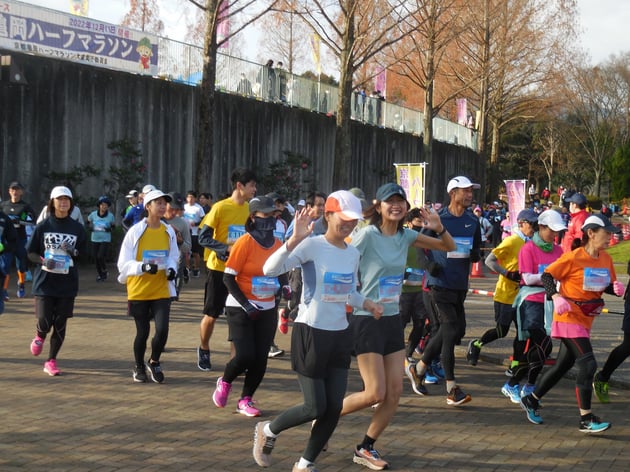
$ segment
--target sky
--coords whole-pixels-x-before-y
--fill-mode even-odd
[[[630,2],[623,0],[578,0],[578,6],[580,10],[580,22],[583,30],[582,41],[582,46],[589,54],[593,65],[597,64],[608,59],[611,54],[618,54],[622,52],[630,52],[630,36],[627,32],[627,26],[630,22]],[[177,0],[158,0],[161,16],[165,21],[166,35],[172,39],[183,40],[186,23],[181,2]],[[89,16],[95,19],[110,23],[117,24],[128,10],[129,0],[90,0],[89,11]],[[21,0],[25,2],[67,12],[69,12],[70,0]],[[256,40],[252,38],[246,39],[246,59],[255,60],[257,56],[255,46]]]

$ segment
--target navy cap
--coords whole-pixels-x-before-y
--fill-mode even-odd
[[[578,205],[584,205],[588,202],[587,201],[586,197],[582,194],[578,193],[575,193],[570,197],[565,200],[567,202],[572,202],[577,204]]]
[[[377,190],[376,195],[376,199],[380,201],[384,201],[395,195],[399,195],[401,197],[405,200],[407,199],[405,191],[401,186],[395,183],[390,182],[383,185]]]
[[[538,214],[534,211],[530,209],[524,209],[518,213],[517,220],[518,221],[526,221],[533,224],[534,223],[538,222]]]
[[[585,221],[582,227],[581,226],[582,231],[586,231],[588,229],[597,229],[601,228],[610,233],[620,233],[622,230],[618,227],[613,225],[607,217],[601,214],[589,216]]]

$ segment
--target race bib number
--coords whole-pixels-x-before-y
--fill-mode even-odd
[[[405,276],[404,285],[413,286],[421,286],[424,278],[425,271],[421,269],[408,267],[405,272]]]
[[[330,272],[324,273],[321,300],[324,302],[347,302],[348,296],[352,291],[355,285],[353,273],[346,274]]]
[[[392,276],[387,276],[379,278],[379,302],[384,303],[398,303],[402,288],[403,278],[403,274]]]
[[[590,291],[603,291],[609,286],[611,282],[611,278],[610,273],[608,269],[594,268],[584,268],[583,285],[583,289]]]
[[[454,251],[447,252],[447,258],[470,258],[470,253],[472,246],[473,241],[472,237],[453,237],[456,247]]]
[[[229,245],[234,244],[239,237],[245,234],[245,229],[244,225],[229,225],[228,227],[228,231],[227,244]]]
[[[164,250],[145,250],[142,254],[142,260],[143,264],[152,263],[150,264],[155,264],[158,266],[158,270],[162,270],[166,269],[167,258],[168,256],[168,251]]]
[[[49,268],[45,265],[42,265],[42,270],[52,273],[64,274],[68,274],[70,267],[74,265],[72,259],[65,251],[56,249],[47,249],[44,253],[44,259],[50,259],[54,261],[54,266]]]
[[[280,285],[278,279],[274,277],[256,276],[252,278],[252,293],[256,298],[261,299],[273,298],[276,292],[280,289]]]
[[[548,264],[539,264],[538,267],[538,273],[540,274],[544,273],[545,269],[550,265]]]

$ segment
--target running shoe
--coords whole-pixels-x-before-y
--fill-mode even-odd
[[[5,302],[10,300],[10,298],[7,290],[5,289],[2,290],[2,295],[3,299]]]
[[[147,382],[148,376],[147,378],[146,370],[144,364],[140,364],[142,365],[136,365],[133,370],[133,378],[134,382],[139,383],[143,383]]]
[[[254,459],[257,464],[262,467],[269,467],[271,464],[271,454],[275,444],[276,438],[274,437],[266,436],[264,432],[264,427],[271,422],[269,421],[263,421],[256,424],[254,433],[253,456]]]
[[[479,342],[478,338],[469,342],[468,348],[466,356],[468,363],[473,366],[476,366],[478,362],[481,350],[481,348],[475,344]]]
[[[223,377],[219,377],[217,381],[216,387],[213,393],[212,398],[215,405],[220,408],[224,408],[227,403],[228,397],[231,390],[232,385],[229,383],[223,381]]]
[[[30,347],[31,352],[34,356],[38,356],[41,354],[43,347],[44,342],[44,338],[39,337],[41,336],[36,335],[36,336],[32,341]]]
[[[514,404],[520,404],[521,395],[520,391],[520,387],[518,384],[511,386],[507,381],[501,389],[501,393],[510,399]]]
[[[61,372],[58,368],[55,359],[50,359],[49,361],[45,362],[43,370],[45,372],[49,375],[52,376],[57,376],[61,374]]]
[[[182,271],[182,279],[185,284],[189,283],[190,275],[189,269],[186,267],[184,267]]]
[[[447,405],[458,406],[467,403],[471,401],[471,396],[463,392],[460,387],[456,385],[450,391],[447,396]]]
[[[601,370],[595,374],[593,382],[593,388],[596,396],[601,403],[610,403],[609,394],[609,385],[608,381],[601,380]]]
[[[211,371],[210,350],[205,350],[198,346],[197,352],[198,356],[198,368],[203,371]]]
[[[433,374],[442,379],[446,378],[445,377],[445,374],[440,361],[438,360],[433,360],[431,364],[431,369],[433,373]]]
[[[153,382],[158,383],[162,383],[164,380],[164,376],[159,362],[147,362],[146,365],[148,367],[151,378]]]
[[[24,298],[25,296],[25,288],[24,284],[18,284],[17,297],[20,298]]]
[[[273,343],[270,347],[268,354],[268,358],[273,358],[278,357],[283,355],[285,351],[279,348],[274,344]]]
[[[611,424],[608,422],[601,421],[601,419],[596,416],[592,415],[589,419],[584,420],[580,420],[579,431],[585,433],[597,433],[602,432],[610,428]]]
[[[405,373],[409,379],[411,383],[413,389],[416,394],[423,396],[428,395],[428,392],[426,388],[423,384],[423,379],[418,375],[415,366],[417,364],[410,362],[405,358]]]
[[[428,368],[425,374],[424,379],[424,384],[438,384],[439,382],[439,377],[433,374],[431,368]]]
[[[529,395],[533,393],[535,389],[535,385],[527,383],[521,388],[520,395],[520,397],[523,397]],[[539,405],[540,407],[540,403],[539,401]]]
[[[389,463],[382,459],[381,458],[379,453],[371,445],[369,449],[362,447],[357,447],[354,453],[353,462],[367,467],[373,470],[383,470],[389,468]]]
[[[27,270],[25,273],[25,282],[32,282],[33,278],[32,279],[32,274],[30,270]]]
[[[195,278],[199,278],[200,276],[200,270],[198,269],[192,269],[192,277]]]
[[[528,395],[521,398],[520,403],[521,408],[525,411],[527,415],[527,419],[534,424],[542,424],[543,420],[538,413],[539,403],[532,395]]]
[[[294,463],[292,470],[292,472],[318,472],[314,464],[310,464],[304,468],[302,468],[298,467],[298,463]]]
[[[237,408],[237,412],[248,417],[257,417],[261,415],[261,411],[254,406],[255,402],[253,401],[251,397],[247,396],[238,401]]]
[[[285,308],[281,308],[278,312],[279,316],[279,322],[278,327],[279,331],[283,334],[287,334],[288,332],[288,316],[287,312]]]

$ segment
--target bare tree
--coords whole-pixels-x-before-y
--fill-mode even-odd
[[[457,69],[462,67],[459,55],[451,53],[457,39],[466,25],[461,19],[462,8],[460,0],[415,0],[407,5],[416,13],[406,20],[403,30],[408,32],[398,44],[388,49],[386,53],[392,64],[389,69],[406,78],[424,93],[423,137],[424,158],[430,165],[432,161],[433,133],[433,120],[444,106],[467,90],[473,84],[465,83],[456,88],[448,88],[436,104],[434,86],[437,75],[445,78],[453,75],[452,68]],[[428,189],[429,194],[438,194],[437,181],[436,188]],[[430,186],[432,179],[428,177],[427,181]],[[429,173],[433,167],[429,166]]]
[[[339,97],[336,118],[335,153],[332,188],[346,188],[352,185],[350,174],[352,166],[350,125],[351,113],[351,100],[355,72],[385,49],[401,40],[408,32],[401,28],[414,13],[405,8],[406,0],[338,0],[334,1],[312,0],[300,0],[297,12],[320,37],[322,41],[334,55],[340,63]]]
[[[206,20],[204,37],[203,68],[203,73],[199,114],[200,120],[199,136],[195,161],[194,183],[196,188],[202,189],[210,179],[212,165],[214,161],[214,131],[215,115],[214,111],[216,70],[216,58],[219,47],[236,35],[249,25],[263,16],[276,6],[277,0],[231,0],[207,0],[202,4],[195,0],[188,0],[193,4],[204,11]],[[241,20],[238,25],[221,39],[217,42],[217,27],[220,21],[226,21],[237,16]]]
[[[266,57],[276,58],[284,63],[289,73],[294,74],[298,70],[305,70],[310,48],[303,46],[309,43],[309,38],[311,31],[309,27],[296,12],[298,8],[298,0],[280,0],[275,9],[263,18],[260,23],[262,27],[264,38],[260,44],[262,54]]]
[[[628,61],[614,59],[610,62],[594,68],[576,68],[572,77],[568,84],[567,97],[571,106],[571,118],[576,122],[572,131],[584,154],[588,157],[594,173],[594,179],[592,191],[595,195],[600,195],[602,180],[607,163],[611,159],[616,148],[623,143],[626,138],[628,117],[629,85],[627,75]]]
[[[130,8],[126,15],[122,18],[121,25],[160,35],[164,30],[164,24],[160,19],[159,8],[157,0],[130,0]]]

